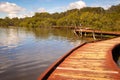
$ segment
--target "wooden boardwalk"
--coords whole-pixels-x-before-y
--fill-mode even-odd
[[[60,61],[61,59],[58,61],[53,65],[44,73],[42,74],[38,80],[120,80],[120,69],[117,65],[113,60],[112,55],[112,50],[116,45],[120,43],[120,37],[118,38],[111,39],[109,40],[99,41],[95,42],[87,43],[71,51],[68,56],[61,58],[64,60]],[[60,64],[57,64],[58,63]]]
[[[75,32],[78,33],[82,32],[83,33],[93,33],[98,34],[109,35],[116,36],[120,36],[120,32],[111,32],[103,31],[93,30],[81,29],[76,29]]]

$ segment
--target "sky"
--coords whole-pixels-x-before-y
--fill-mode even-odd
[[[52,13],[59,12],[64,12],[64,11],[77,8],[78,9],[80,9],[84,7],[103,7],[104,9],[108,9],[109,7],[113,5],[117,5],[120,4],[120,0],[0,0],[0,18],[3,18],[7,16],[11,18],[16,17],[22,18],[25,17],[30,17],[34,15],[34,13],[39,12],[37,13],[46,12]]]

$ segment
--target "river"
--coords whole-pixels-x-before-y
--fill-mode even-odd
[[[78,38],[73,34],[72,30],[62,29],[54,29],[36,28],[19,28],[13,27],[15,28],[0,28],[0,80],[36,80],[45,69],[47,68],[55,61],[66,53],[73,48],[86,41],[88,40],[83,40]]]

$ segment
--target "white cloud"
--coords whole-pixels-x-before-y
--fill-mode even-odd
[[[66,10],[66,7],[55,7],[53,8],[48,10],[49,13],[62,12]]]
[[[77,1],[69,4],[70,5],[60,7],[56,7],[52,9],[48,10],[48,12],[52,13],[59,12],[63,12],[67,10],[76,9],[82,9],[80,8],[86,7],[86,3],[84,1],[80,0]]]
[[[31,11],[32,12],[27,12],[26,10],[26,12],[14,15],[13,16],[20,18],[31,17],[36,13]]]
[[[84,7],[86,7],[86,3],[84,1],[80,0],[69,4],[68,9],[80,9]]]
[[[17,14],[13,13],[11,13],[7,15],[11,18],[16,17],[17,17]]]
[[[31,12],[33,11],[26,13],[20,16],[21,17],[32,17],[35,13],[36,12]]]
[[[39,8],[37,12],[43,13],[41,12],[47,12],[45,8]]]
[[[15,17],[17,17],[17,14],[25,10],[25,9],[19,6],[14,3],[5,2],[1,2],[0,5],[0,12],[5,13],[7,13],[10,18]]]

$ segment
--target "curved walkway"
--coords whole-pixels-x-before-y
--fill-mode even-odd
[[[56,68],[50,75],[47,80],[120,80],[120,69],[113,60],[112,55],[112,50],[116,45],[120,43],[120,37],[118,38],[116,38],[108,40],[101,41],[89,43],[87,43],[73,51],[67,58],[65,58],[63,62],[59,64]],[[38,79],[41,80],[41,78]]]

